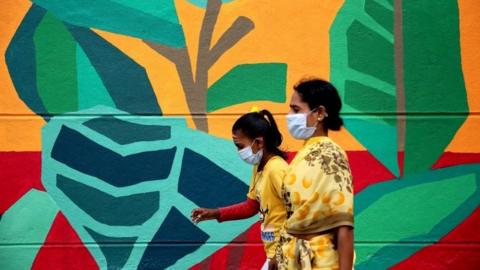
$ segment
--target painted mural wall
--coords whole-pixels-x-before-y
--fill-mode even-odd
[[[220,224],[214,221],[194,225],[189,219],[191,208],[222,206],[244,200],[252,169],[239,159],[230,137],[230,128],[237,117],[255,107],[273,111],[285,138],[283,148],[293,155],[302,143],[290,139],[286,130],[285,117],[293,84],[302,77],[315,75],[332,81],[340,91],[344,104],[342,112],[346,125],[344,130],[330,134],[348,153],[354,175],[356,269],[477,269],[480,265],[480,51],[480,6],[476,0],[411,1],[401,0],[230,0],[130,0],[63,1],[43,0],[3,0],[0,9],[0,94],[0,269],[259,269],[265,258],[260,240],[258,218]]]

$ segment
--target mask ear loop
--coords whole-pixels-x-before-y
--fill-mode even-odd
[[[258,181],[258,177],[259,176],[255,177],[254,182],[251,189],[249,189],[249,192],[253,191],[254,190],[255,190],[256,185]],[[255,142],[258,141],[257,138],[255,138],[250,146],[251,148]],[[257,152],[258,154],[258,151],[262,150],[260,148]],[[252,152],[253,154],[253,150],[252,148]]]
[[[256,143],[254,142],[258,142],[258,140],[256,137],[252,142],[250,146],[251,147]],[[258,149],[257,154],[258,152],[259,151],[262,149]],[[252,148],[252,152],[253,154],[253,150]],[[254,154],[256,154],[255,152]]]
[[[327,118],[328,117],[328,113],[326,112],[326,108],[322,105],[325,109],[325,112],[323,114],[324,118]],[[320,108],[318,107],[316,108],[315,108],[311,111],[310,112],[310,113],[314,111],[316,111]],[[318,121],[320,121],[324,119],[317,118]]]

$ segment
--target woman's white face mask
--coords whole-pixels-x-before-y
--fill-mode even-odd
[[[244,148],[238,151],[238,153],[241,159],[245,161],[247,163],[252,165],[256,165],[259,164],[262,158],[263,154],[263,149],[258,150],[257,153],[253,153],[252,146],[255,142],[255,140],[251,145]]]
[[[296,139],[303,140],[310,138],[314,134],[316,130],[316,126],[314,127],[308,127],[307,124],[307,118],[308,114],[315,110],[317,109],[315,109],[307,113],[303,113],[289,114],[286,116],[287,124],[288,129],[290,134]]]

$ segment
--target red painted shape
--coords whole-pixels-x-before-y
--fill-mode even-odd
[[[260,230],[261,223],[257,222],[246,232],[247,242],[243,244],[244,246],[241,262],[238,269],[261,269],[266,260],[266,257],[262,240],[261,241]]]
[[[254,224],[247,230],[234,239],[231,243],[223,247],[213,254],[201,262],[190,268],[190,270],[204,270],[211,269],[209,270],[222,269],[260,269],[266,259],[264,250],[263,249],[263,244],[260,237],[260,221]]]
[[[4,212],[27,192],[33,188],[44,191],[45,190],[41,182],[41,152],[0,152],[0,214],[4,213]]]
[[[397,158],[398,162],[399,170],[400,175],[403,176],[404,174],[404,162],[405,152],[402,151],[397,153]]]
[[[347,154],[352,172],[354,188],[355,194],[361,191],[370,185],[389,180],[397,178],[371,154],[367,151],[347,151]]]
[[[434,169],[448,167],[456,165],[465,164],[480,163],[480,153],[463,153],[445,152],[439,159],[432,167]]]
[[[297,152],[286,152],[287,162],[289,165],[295,156],[296,156]]]
[[[433,270],[456,269],[454,270],[480,269],[480,230],[478,229],[480,225],[480,206],[474,212],[454,229],[436,243],[426,247],[417,252],[410,257],[391,268],[395,270],[426,269]]]
[[[56,217],[44,243],[40,249],[34,261],[32,268],[34,270],[47,270],[64,269],[66,268],[74,270],[94,270],[99,269],[93,257],[84,245],[77,234],[63,214],[59,212]]]
[[[209,263],[209,269],[227,269],[228,261],[227,261],[230,250],[229,248],[222,248],[214,254],[216,255],[214,257],[213,255]]]

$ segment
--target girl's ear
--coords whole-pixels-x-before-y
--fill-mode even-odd
[[[263,137],[258,137],[260,138],[256,138],[258,149],[263,149],[265,146],[265,142]]]

